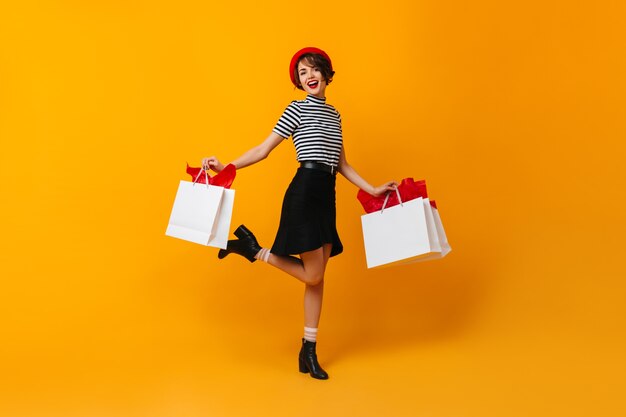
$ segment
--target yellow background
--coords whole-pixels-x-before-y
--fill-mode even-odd
[[[0,255],[0,416],[23,416],[599,416],[624,415],[626,285],[624,278],[626,93],[624,2],[516,1],[258,2],[150,1],[25,1],[0,5],[0,112],[2,221]],[[329,263],[318,352],[332,379],[321,383],[297,372],[296,358],[302,331],[302,284],[268,266],[232,257],[218,262],[215,250],[164,236],[170,209],[187,161],[197,167],[202,157],[215,154],[226,163],[265,138],[288,102],[304,97],[290,85],[287,68],[292,53],[310,44],[328,51],[338,74],[327,90],[329,102],[342,112],[347,159],[373,184],[406,177],[425,178],[438,205],[453,251],[445,260],[379,270],[366,270],[356,189],[343,178],[338,181],[338,225],[346,251]],[[266,246],[272,244],[283,194],[296,168],[293,145],[286,141],[264,162],[238,172],[233,227],[245,222]]]

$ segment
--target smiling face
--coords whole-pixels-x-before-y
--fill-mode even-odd
[[[309,94],[321,98],[325,98],[325,90],[327,85],[327,81],[322,72],[313,62],[309,62],[306,58],[299,61],[297,68],[298,80],[303,90]]]
[[[320,54],[314,53],[308,53],[301,56],[296,64],[293,68],[293,73],[292,77],[297,88],[305,91],[310,94],[323,98],[326,86],[331,83],[335,73],[329,60]],[[316,85],[315,81],[318,81]]]

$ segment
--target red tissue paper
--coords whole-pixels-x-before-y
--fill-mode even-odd
[[[425,179],[416,181],[412,178],[404,178],[397,187],[403,203],[420,197],[424,198],[428,198]],[[360,189],[357,195],[357,198],[361,203],[366,213],[369,213],[381,210],[383,206],[386,196],[385,194],[376,197]],[[398,198],[396,192],[390,192],[386,207],[392,207],[399,204]],[[436,208],[434,201],[431,201],[431,205]]]
[[[207,174],[202,173],[203,169],[201,168],[191,167],[187,164],[186,172],[191,175],[192,181],[197,183],[206,184],[208,179],[209,186],[210,185],[218,186],[230,189],[236,175],[236,167],[229,163],[224,169],[212,177]]]

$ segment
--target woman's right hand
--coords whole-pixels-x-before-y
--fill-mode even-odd
[[[380,196],[387,192],[396,190],[396,189],[399,184],[395,181],[390,181],[377,187],[374,187],[372,193],[370,194],[376,197]]]
[[[224,165],[214,156],[210,157],[206,157],[202,159],[202,168],[206,170],[211,169],[215,171],[215,172],[219,172],[223,170],[224,169]]]

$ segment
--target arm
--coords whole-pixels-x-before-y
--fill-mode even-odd
[[[345,149],[343,146],[342,149],[338,166],[338,172],[339,172],[354,185],[372,195],[378,196],[388,191],[394,190],[398,184],[394,181],[390,181],[377,187],[374,187],[361,177],[351,165],[347,162],[345,154]]]
[[[238,169],[240,169],[254,164],[266,158],[271,152],[275,148],[285,139],[273,131],[262,143],[250,149],[238,158],[231,162]],[[214,156],[206,158],[203,158],[202,163],[202,167],[206,169],[210,168],[219,173],[225,166]]]

